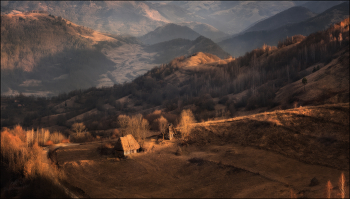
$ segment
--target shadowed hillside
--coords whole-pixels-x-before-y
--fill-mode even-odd
[[[279,13],[262,21],[258,22],[258,23],[243,32],[248,32],[265,30],[269,30],[276,29],[282,26],[284,26],[288,24],[300,22],[315,16],[316,14],[312,12],[308,9],[300,6],[295,6]]]
[[[1,16],[1,30],[2,34],[1,47],[1,89],[3,95],[6,91],[8,95],[15,94],[12,91],[46,96],[56,94],[63,91],[68,91],[72,89],[88,88],[96,85],[100,75],[113,68],[113,62],[108,59],[99,49],[97,44],[101,41],[115,42],[116,46],[117,39],[105,35],[84,27],[76,25],[60,17],[57,17],[44,12],[30,12],[24,13],[19,12]]]
[[[305,3],[300,6],[302,6],[309,9],[313,12],[317,13],[321,13],[330,8],[339,4],[344,3],[344,1],[312,1]]]

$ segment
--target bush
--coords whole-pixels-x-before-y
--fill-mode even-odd
[[[49,139],[54,143],[56,143],[54,144],[60,143],[64,140],[68,138],[67,137],[63,135],[59,132],[55,132],[51,134],[50,135]]]
[[[86,130],[86,125],[85,127],[84,123],[74,123],[72,126],[72,130],[74,131],[78,134],[79,134]]]
[[[89,142],[94,140],[93,136],[88,132],[83,132],[85,133],[78,133],[80,134],[75,133],[70,135],[69,137],[69,141],[71,142],[78,143]]]

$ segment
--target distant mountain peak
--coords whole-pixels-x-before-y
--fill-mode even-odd
[[[172,23],[168,23],[155,29],[155,30],[148,33],[140,37],[139,36],[139,40],[146,44],[153,44],[171,40],[174,39],[180,38],[192,40],[200,36],[200,34],[194,31],[190,28],[186,26],[183,26]]]
[[[294,6],[275,15],[259,22],[253,26],[244,31],[244,32],[248,32],[265,30],[269,30],[276,29],[285,25],[293,23],[297,23],[308,19],[317,15],[305,7],[299,6]]]

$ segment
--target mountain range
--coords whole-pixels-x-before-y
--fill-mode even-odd
[[[231,55],[236,57],[266,44],[274,46],[277,42],[289,37],[300,34],[307,35],[311,33],[325,29],[331,24],[340,21],[349,15],[348,2],[337,5],[317,15],[306,8],[316,4],[301,2],[256,2],[256,5],[251,2],[113,2],[106,1],[96,2],[31,2],[1,1],[2,20],[1,63],[1,93],[10,95],[20,93],[42,95],[46,96],[81,88],[111,86],[131,81],[159,64],[164,64],[179,56],[187,57],[199,52],[209,53],[224,59]],[[246,30],[232,36],[217,28],[225,24],[236,30],[242,30],[243,25]],[[248,15],[244,25],[232,21],[231,17],[241,12],[242,16]],[[333,3],[319,2],[320,9],[333,5]],[[78,22],[74,22],[58,15],[66,16]],[[34,12],[20,12],[32,9],[39,9]],[[104,33],[97,30],[103,30],[110,33]],[[137,38],[129,35],[139,35]],[[58,13],[54,15],[49,13]]]
[[[207,52],[222,57],[229,56],[217,44],[193,31],[189,27],[172,24],[168,26],[181,27],[196,34],[189,40],[184,39],[182,43],[177,43],[171,40],[146,47],[134,37],[102,33],[76,24],[66,19],[52,15],[44,11],[25,12],[13,11],[8,14],[2,15],[1,20],[2,37],[1,42],[1,94],[10,95],[17,94],[21,92],[27,95],[33,95],[49,96],[56,95],[61,92],[67,92],[73,89],[82,89],[93,87],[111,86],[131,81],[159,64],[165,63],[178,56],[189,55],[198,52]]]
[[[57,125],[70,127],[74,121],[83,122],[89,124],[94,121],[98,123],[116,115],[140,113],[147,114],[160,109],[175,121],[175,115],[179,115],[183,109],[191,109],[195,117],[199,121],[224,115],[228,117],[267,111],[320,104],[349,102],[349,17],[341,22],[333,25],[325,30],[315,32],[307,36],[299,36],[295,39],[287,38],[282,41],[283,45],[276,46],[266,46],[252,50],[241,57],[222,59],[212,54],[199,52],[191,55],[178,57],[165,64],[156,66],[129,82],[108,87],[93,87],[83,90],[76,90],[53,97],[49,101],[38,97],[38,100],[20,95],[16,97],[17,101],[12,98],[2,97],[2,105],[5,117],[1,122],[8,125],[25,122],[26,126],[37,125],[49,126]],[[108,50],[108,46],[103,46],[101,52],[108,55],[119,48]],[[125,52],[126,48],[120,49],[116,54]],[[34,110],[24,116],[23,111]],[[41,109],[43,103],[51,105]],[[111,125],[116,119],[111,119],[109,124],[102,125]],[[88,129],[97,129],[92,124]],[[196,40],[209,40],[201,37]]]
[[[231,35],[241,32],[252,24],[259,20],[267,18],[289,8],[301,4],[296,1],[259,1],[255,2],[243,1],[215,1],[211,2],[203,1],[131,1],[1,1],[1,12],[6,13],[12,10],[24,11],[39,10],[47,11],[56,16],[60,16],[77,24],[88,27],[101,32],[108,32],[114,34],[127,34],[138,37],[146,34],[167,23],[178,23],[196,22],[210,25],[223,32]]]
[[[314,32],[326,29],[332,24],[340,21],[344,19],[349,16],[349,4],[350,3],[346,2],[335,6],[315,16],[300,22],[285,25],[275,29],[247,32],[222,41],[218,43],[222,48],[224,50],[229,53],[233,56],[240,56],[253,49],[261,47],[265,44],[270,45],[277,45],[278,41],[282,40],[287,37],[291,37],[299,34],[304,35],[308,35]],[[309,11],[302,9],[298,9],[304,13]],[[279,15],[283,15],[283,13],[279,13]],[[289,12],[288,10],[283,12]],[[265,23],[263,20],[261,23]]]
[[[274,29],[293,23],[297,23],[305,20],[315,16],[316,14],[312,12],[308,9],[301,6],[295,6],[293,7],[288,9],[275,15],[264,20],[259,22],[253,26],[244,31],[244,32],[248,32],[266,30],[270,30]]]

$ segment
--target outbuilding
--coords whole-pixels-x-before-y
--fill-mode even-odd
[[[174,132],[173,125],[171,124],[169,124],[167,131],[165,135],[165,139],[172,140],[174,136]]]
[[[117,154],[124,155],[124,156],[127,155],[138,152],[140,148],[140,146],[133,136],[130,134],[127,135],[119,138],[115,146],[115,150]]]

